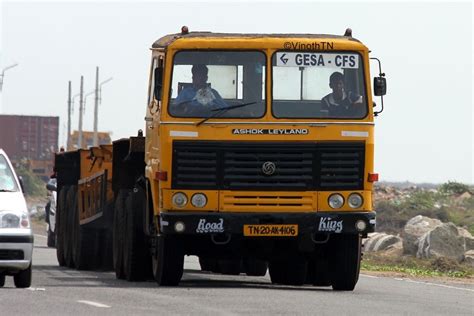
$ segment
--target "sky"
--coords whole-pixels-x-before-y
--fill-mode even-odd
[[[381,181],[402,181],[443,183],[449,181],[474,183],[473,130],[473,4],[467,1],[459,2],[393,2],[387,1],[371,2],[347,1],[343,2],[251,1],[174,1],[170,2],[152,1],[115,2],[111,1],[12,1],[0,0],[0,69],[18,62],[16,67],[6,71],[0,102],[0,114],[60,116],[60,144],[64,143],[67,120],[67,85],[71,79],[74,94],[79,92],[80,75],[84,76],[86,94],[94,89],[96,65],[100,67],[100,81],[113,77],[102,89],[102,103],[99,110],[99,130],[112,132],[113,139],[131,136],[144,127],[151,44],[163,35],[179,32],[184,24],[192,31],[205,31],[239,33],[309,33],[342,35],[347,27],[352,27],[354,37],[362,41],[371,51],[371,56],[380,58],[387,79],[387,94],[384,98],[385,110],[375,121],[375,171],[379,173]],[[84,130],[93,130],[93,95],[87,99],[84,123]],[[72,124],[75,130],[78,125],[78,99],[76,99]],[[372,67],[372,77],[379,73]]]

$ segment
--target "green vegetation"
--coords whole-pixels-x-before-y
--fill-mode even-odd
[[[439,258],[427,260],[421,260],[410,256],[390,257],[375,253],[365,253],[363,259],[361,266],[361,270],[371,271],[399,273],[419,277],[437,277],[441,276],[459,278],[470,278],[474,277],[474,269],[468,265],[460,264],[453,260],[446,258]]]
[[[438,190],[413,189],[413,190],[398,198],[385,200],[380,200],[375,203],[375,209],[377,212],[377,230],[392,233],[399,233],[410,218],[418,215],[422,215],[433,218],[437,218],[443,222],[452,222],[458,226],[465,226],[469,230],[471,234],[474,234],[474,195],[466,198],[460,198],[460,195],[466,192],[473,194],[474,190],[467,185],[455,182],[450,182],[440,185]]]
[[[20,164],[15,166],[15,171],[17,175],[22,177],[24,188],[26,195],[33,197],[42,197],[46,196],[46,192],[45,183],[36,175],[31,171],[24,166]]]

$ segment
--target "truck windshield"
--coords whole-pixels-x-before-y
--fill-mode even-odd
[[[168,111],[173,117],[194,117],[203,118],[216,117],[239,118],[251,118],[262,117],[265,112],[265,71],[266,65],[265,56],[262,52],[242,51],[179,51],[174,57],[172,81]],[[219,111],[219,109],[230,107],[225,111]],[[238,105],[248,104],[246,107]]]
[[[18,191],[18,187],[14,178],[14,176],[7,162],[6,158],[2,155],[0,153],[0,192],[14,192]]]
[[[364,80],[363,63],[360,55],[354,52],[323,53],[305,52],[275,52],[272,57],[273,89],[272,111],[274,116],[278,118],[338,118],[347,119],[362,118],[367,115],[367,103]]]

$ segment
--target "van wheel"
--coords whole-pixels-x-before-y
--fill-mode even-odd
[[[48,228],[47,237],[47,246],[51,248],[54,248],[56,246],[56,242],[55,233],[53,232]]]
[[[178,286],[183,274],[184,256],[182,245],[180,240],[173,236],[166,236],[160,235],[155,238],[155,250],[152,259],[153,275],[159,286]]]
[[[6,277],[4,274],[0,274],[0,288],[4,286]]]
[[[147,240],[143,230],[144,225],[143,224],[145,208],[144,202],[146,198],[144,191],[138,187],[137,190],[128,195],[125,204],[126,217],[124,231],[125,235],[123,251],[123,257],[125,276],[128,281],[142,281],[147,279],[151,274],[151,263]]]
[[[248,276],[265,276],[267,269],[268,265],[266,261],[254,258],[247,258],[243,261],[245,272]]]
[[[123,254],[124,232],[123,232],[125,225],[125,202],[128,195],[130,191],[121,189],[119,192],[116,199],[114,209],[113,234],[113,264],[117,280],[118,279],[125,279],[125,274],[123,264]]]
[[[21,271],[12,277],[14,277],[14,283],[17,288],[27,288],[31,286],[32,274],[32,265],[30,262],[30,266],[25,270]]]
[[[66,208],[67,208],[66,204],[67,198],[66,200],[68,189],[69,191],[70,186],[63,186],[60,191],[58,195],[56,214],[56,220],[55,224],[56,226],[55,231],[57,236],[56,239],[56,254],[58,262],[60,266],[66,266],[65,255],[65,231]]]
[[[333,290],[342,291],[353,291],[358,281],[360,269],[361,249],[361,238],[357,233],[352,235],[334,235],[331,248],[335,250],[330,257],[330,263],[331,281]]]

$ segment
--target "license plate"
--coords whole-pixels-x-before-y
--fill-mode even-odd
[[[293,237],[298,235],[298,225],[294,224],[289,225],[244,225],[243,235],[246,236],[288,236]]]

